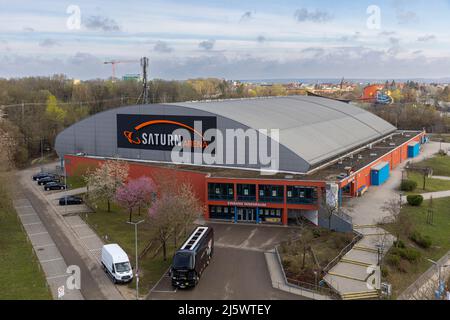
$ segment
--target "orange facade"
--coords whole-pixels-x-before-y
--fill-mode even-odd
[[[231,207],[246,207],[267,208],[281,210],[282,214],[281,219],[282,224],[286,225],[288,218],[288,210],[300,210],[311,211],[318,210],[321,196],[326,185],[326,181],[286,180],[279,180],[259,178],[255,179],[223,178],[211,177],[205,173],[169,168],[143,163],[130,162],[130,178],[134,179],[143,176],[148,176],[152,178],[156,184],[162,179],[170,179],[174,181],[174,185],[184,182],[189,182],[192,186],[199,200],[205,204],[204,219],[209,219],[209,206]],[[422,133],[363,168],[354,173],[344,180],[340,182],[340,189],[350,185],[350,196],[354,197],[358,195],[358,190],[363,187],[371,187],[371,168],[382,162],[389,162],[391,170],[395,168],[402,162],[408,158],[408,144],[414,141],[420,142],[424,133]],[[67,174],[70,176],[76,174],[82,174],[81,170],[89,167],[97,166],[106,160],[103,159],[66,155],[65,157]],[[316,188],[317,198],[313,204],[298,204],[288,203],[287,198],[287,190],[290,186]],[[259,200],[259,189],[261,185],[282,186],[283,194],[283,201],[279,203],[265,203]],[[231,199],[225,200],[210,200],[208,193],[208,183],[224,184],[233,185],[234,191]],[[236,190],[237,186],[243,184],[252,185],[256,186],[256,190],[255,201],[246,202],[237,200],[237,194]]]

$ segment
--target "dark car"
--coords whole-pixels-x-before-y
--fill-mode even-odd
[[[40,185],[45,185],[50,182],[59,182],[59,181],[56,177],[52,176],[47,176],[49,177],[40,178],[42,179],[37,180],[37,184]]]
[[[45,191],[54,190],[63,190],[65,189],[65,185],[61,183],[57,182],[49,182],[43,186]]]
[[[51,173],[45,172],[40,172],[32,176],[32,178],[34,181],[38,181],[43,178],[50,177],[56,177],[56,175]]]
[[[59,205],[63,206],[66,205],[78,205],[83,203],[83,202],[82,198],[74,196],[66,196],[59,199]]]

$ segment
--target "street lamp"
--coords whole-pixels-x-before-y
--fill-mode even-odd
[[[445,268],[450,267],[450,265],[441,265],[437,262],[430,259],[426,259],[430,262],[435,265],[438,269],[438,288],[437,292],[441,293],[440,292],[441,281],[441,268]]]
[[[129,224],[134,225],[135,231],[135,250],[136,262],[135,266],[136,270],[135,272],[136,282],[136,300],[139,300],[139,280],[138,261],[138,255],[137,236],[137,226],[141,223],[145,221],[143,220],[139,220],[141,221],[135,222],[128,221],[125,223]]]

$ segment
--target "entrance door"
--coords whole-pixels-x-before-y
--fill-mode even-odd
[[[256,209],[254,208],[238,208],[237,215],[238,221],[243,222],[255,222],[256,220]]]

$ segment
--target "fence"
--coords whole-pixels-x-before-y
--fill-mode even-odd
[[[434,277],[437,277],[438,270],[436,265],[433,265],[424,273],[412,284],[404,291],[398,296],[398,300],[402,300],[417,299],[417,292],[423,291],[423,295],[427,295],[428,296],[418,297],[421,299],[433,299],[434,290],[427,290],[423,288],[427,285],[431,285],[435,289],[437,289],[437,281],[433,280]],[[450,251],[440,259],[437,263],[440,267],[441,266],[448,264],[450,260]],[[442,280],[450,276],[450,267],[448,267],[447,270],[441,270]]]
[[[282,272],[284,283],[273,283],[279,290],[283,285],[284,289],[287,285],[290,293],[294,293],[295,292],[305,296],[313,296],[313,299],[340,299],[340,295],[335,291],[331,288],[321,287],[317,284],[312,284],[300,281],[293,279],[287,278],[284,269],[279,252],[278,247],[280,246],[275,246],[275,252],[277,257],[278,263]]]
[[[323,270],[324,273],[326,273],[334,267],[342,258],[346,254],[363,238],[362,234],[356,231],[353,232],[357,235],[352,239],[352,240],[350,244],[347,245],[339,254],[339,255],[334,258]]]

